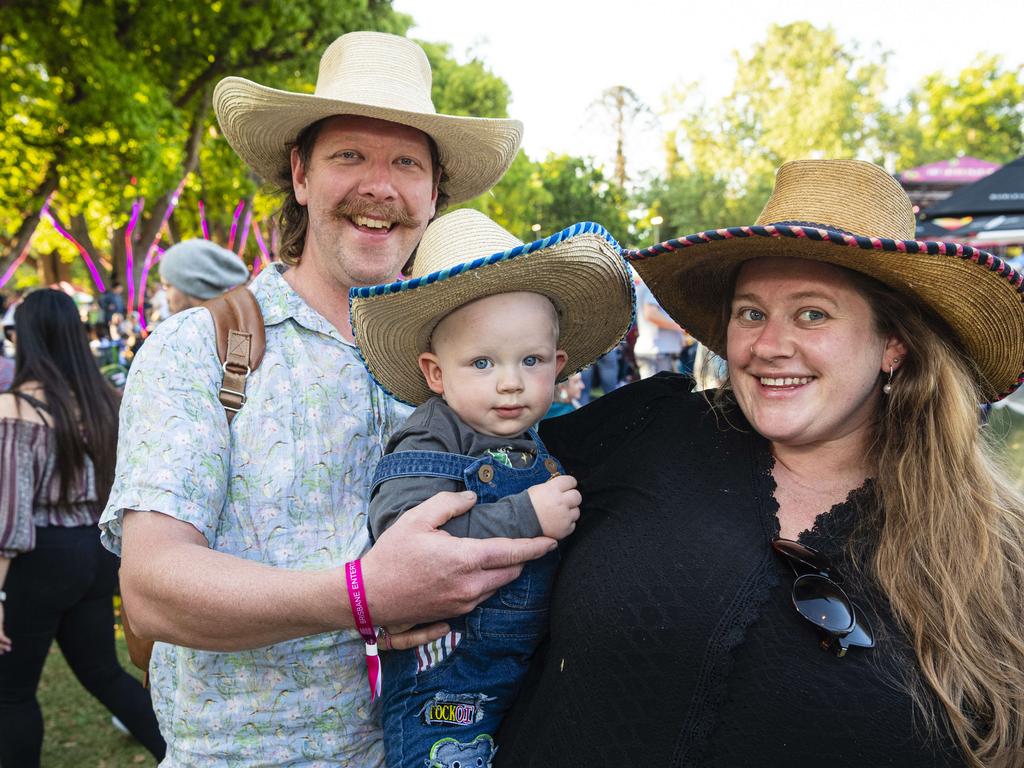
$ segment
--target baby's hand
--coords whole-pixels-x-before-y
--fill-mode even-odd
[[[535,485],[528,489],[529,496],[545,536],[560,540],[573,532],[580,514],[581,494],[576,490],[577,482],[574,477],[567,475],[559,475],[541,484]]]

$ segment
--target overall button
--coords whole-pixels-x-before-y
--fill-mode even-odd
[[[560,475],[556,461],[553,458],[549,457],[544,460],[544,467],[548,470],[552,477]]]
[[[488,484],[493,480],[494,472],[493,467],[484,463],[478,470],[478,477],[481,482]]]

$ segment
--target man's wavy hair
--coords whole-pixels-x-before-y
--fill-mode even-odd
[[[296,148],[303,167],[308,168],[311,161],[313,150],[320,131],[328,118],[324,118],[308,126],[300,132],[294,143],[288,146],[288,159],[278,178],[282,180],[278,190],[283,198],[282,203],[276,214],[276,224],[280,234],[279,259],[290,266],[298,263],[304,248],[308,226],[308,215],[306,207],[298,203],[291,182],[291,173],[290,158],[292,148]],[[434,183],[438,185],[438,196],[435,216],[440,214],[447,205],[448,197],[445,189],[448,178],[440,161],[438,148],[433,138],[427,135],[431,157]]]

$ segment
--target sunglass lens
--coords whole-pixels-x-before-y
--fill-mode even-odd
[[[795,541],[781,538],[773,541],[772,545],[775,550],[806,571],[817,573],[827,573],[830,568],[829,561],[816,551]]]
[[[856,646],[866,648],[873,648],[875,644],[872,631],[863,611],[854,604],[856,624],[848,635],[841,639],[846,646]]]
[[[797,578],[794,584],[792,593],[794,606],[803,617],[830,633],[846,633],[854,627],[854,617],[852,604],[841,588],[829,579],[817,575],[809,574]]]

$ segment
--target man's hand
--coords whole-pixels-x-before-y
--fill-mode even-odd
[[[579,506],[582,499],[580,493],[576,490],[577,482],[574,477],[567,475],[559,475],[543,483],[529,487],[528,493],[544,535],[559,540],[563,539],[574,531],[580,514]]]
[[[383,534],[361,561],[371,615],[377,624],[396,625],[418,623],[467,613],[505,584],[517,578],[525,562],[541,557],[555,548],[556,542],[549,538],[517,539],[500,538],[482,539],[456,538],[438,529],[450,519],[471,509],[475,502],[475,494],[467,491],[459,493],[440,493],[407,512]]]

